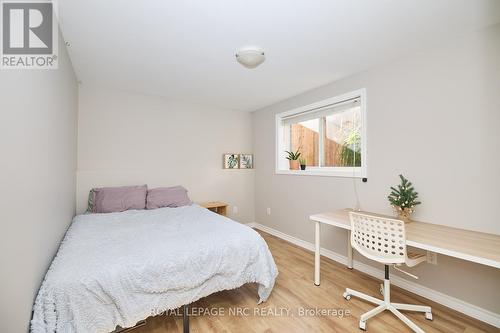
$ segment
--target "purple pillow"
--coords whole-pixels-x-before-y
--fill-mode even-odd
[[[147,200],[146,209],[154,209],[164,207],[177,207],[189,205],[193,204],[188,196],[187,191],[184,187],[180,186],[176,186],[174,187],[166,187],[156,188],[148,190],[147,195]]]
[[[92,190],[94,198],[93,199],[92,213],[105,213],[120,212],[132,209],[145,209],[146,203],[147,185],[140,186],[133,186],[111,187],[95,188]]]

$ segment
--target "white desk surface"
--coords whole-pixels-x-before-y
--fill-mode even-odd
[[[491,234],[466,230],[445,226],[415,221],[405,224],[407,241],[407,245],[426,250],[497,268],[500,268],[500,235]],[[311,215],[310,220],[338,227],[349,230],[351,229],[348,213],[350,209],[345,209],[332,212]]]

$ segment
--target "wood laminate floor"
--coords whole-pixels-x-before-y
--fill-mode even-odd
[[[314,260],[313,253],[268,234],[259,232],[267,242],[277,264],[279,273],[273,292],[266,303],[257,306],[257,285],[249,284],[235,290],[219,292],[202,299],[191,305],[193,312],[197,311],[199,315],[189,317],[191,332],[287,332],[362,332],[358,327],[359,316],[373,308],[373,305],[353,297],[349,302],[342,297],[343,290],[348,287],[380,298],[379,289],[380,281],[356,270],[348,270],[345,266],[323,257],[321,259],[321,286],[317,287],[313,284]],[[393,302],[428,305],[432,307],[434,320],[430,321],[425,320],[424,315],[419,313],[403,312],[426,332],[474,333],[481,332],[500,332],[500,330],[450,309],[393,286],[391,296]],[[129,331],[132,333],[147,333],[182,332],[182,316],[164,314],[148,318],[144,326]],[[367,321],[367,333],[391,333],[412,332],[408,327],[387,311]],[[325,313],[316,313],[317,308]],[[341,311],[350,313],[342,316]],[[305,317],[303,311],[309,311]]]

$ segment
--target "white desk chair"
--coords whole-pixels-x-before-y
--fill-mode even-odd
[[[427,260],[425,255],[407,253],[405,231],[405,225],[403,221],[355,212],[350,212],[351,230],[351,241],[352,247],[365,257],[385,264],[385,277],[383,286],[381,286],[381,291],[384,299],[380,300],[357,291],[346,288],[346,290],[343,296],[347,300],[354,296],[378,305],[377,307],[368,312],[361,315],[359,325],[360,329],[366,330],[366,321],[385,310],[389,310],[412,329],[413,331],[421,333],[426,333],[398,310],[425,312],[425,319],[432,320],[432,312],[429,306],[414,305],[397,303],[391,303],[390,294],[389,265],[393,265],[397,269],[396,265],[405,264],[411,268]],[[403,272],[415,278],[417,277],[408,273]]]

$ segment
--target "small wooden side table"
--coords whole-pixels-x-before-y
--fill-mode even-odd
[[[227,216],[227,210],[228,204],[221,202],[214,201],[212,202],[207,202],[199,203],[199,205],[223,216]]]

